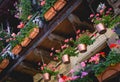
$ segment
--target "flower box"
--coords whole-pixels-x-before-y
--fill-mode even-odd
[[[57,12],[58,11],[61,10],[65,5],[67,2],[64,0],[59,0],[56,2],[55,3],[53,6]]]
[[[104,72],[97,76],[97,77],[99,81],[99,82],[103,82],[103,80],[104,80],[119,72],[120,72],[120,63],[117,64],[113,66],[109,66]]]
[[[24,39],[21,43],[22,48],[23,47],[26,47],[31,41],[31,39],[27,37],[25,38]]]
[[[7,58],[3,59],[3,60],[0,64],[0,70],[1,70],[5,69],[8,65],[9,63],[9,59],[5,59]]]
[[[30,32],[29,37],[30,39],[34,39],[38,34],[39,32],[39,28],[33,28]]]
[[[46,21],[50,21],[56,14],[57,13],[53,7],[51,7],[44,15],[44,17]]]
[[[16,45],[12,50],[11,52],[16,55],[18,55],[22,49],[21,45]]]

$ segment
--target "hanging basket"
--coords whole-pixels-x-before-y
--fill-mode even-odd
[[[62,60],[64,64],[69,64],[70,63],[70,59],[68,55],[69,54],[66,54],[62,56]]]
[[[61,10],[65,5],[67,2],[64,0],[57,0],[57,2],[55,2],[55,4],[53,6],[57,12],[58,11]]]
[[[18,55],[22,49],[21,45],[16,45],[12,50],[11,52],[16,55]]]
[[[9,59],[5,59],[7,58],[3,59],[3,60],[0,64],[0,68],[1,70],[5,69],[8,65],[9,63]]]
[[[44,17],[46,21],[50,21],[56,14],[56,12],[52,6],[44,15]]]
[[[87,45],[85,44],[78,44],[78,49],[80,53],[83,53],[87,51]]]
[[[104,25],[105,24],[100,23],[96,25],[96,30],[97,30],[99,34],[103,34],[106,33],[107,30],[106,29]]]
[[[99,82],[103,82],[103,80],[104,80],[119,72],[120,72],[120,63],[117,64],[113,66],[110,66],[102,73],[98,76],[97,77],[99,81]]]
[[[26,47],[31,41],[31,39],[27,37],[25,38],[24,39],[21,43],[22,48],[23,47]]]
[[[49,73],[45,73],[43,74],[43,78],[45,81],[49,81],[50,79],[50,74]]]
[[[30,39],[34,39],[38,34],[39,32],[39,28],[33,28],[30,33],[29,36]]]

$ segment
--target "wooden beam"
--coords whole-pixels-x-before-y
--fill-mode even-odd
[[[49,40],[54,41],[55,41],[59,42],[64,41],[65,38],[61,36],[54,33],[52,33],[47,36]]]

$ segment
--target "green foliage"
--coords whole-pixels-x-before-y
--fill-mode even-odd
[[[5,47],[6,39],[9,39],[10,37],[10,35],[1,28],[3,27],[0,27],[0,53]]]
[[[92,43],[96,40],[95,39],[93,40],[90,38],[91,37],[85,34],[84,34],[77,40],[76,40],[75,44],[80,44],[80,43],[88,45],[94,44]]]
[[[111,51],[106,59],[106,65],[109,66],[112,64],[115,64],[120,63],[120,53],[118,53],[115,51]]]
[[[10,41],[10,43],[12,47],[12,48],[16,46],[16,45],[21,43],[24,39],[24,38],[28,36],[31,30],[35,27],[37,26],[32,22],[30,21],[25,27],[20,30],[20,35],[18,35],[16,36],[16,40],[14,40]]]
[[[112,65],[116,65],[114,64],[120,63],[120,53],[118,53],[115,51],[110,51],[108,57],[107,55],[106,61],[100,63],[96,65],[94,65],[92,70],[94,71],[96,76],[100,74],[108,67]]]
[[[44,73],[48,73],[52,76],[56,76],[59,72],[57,71],[53,71],[47,68],[47,67],[43,67],[45,68],[42,70],[43,75]]]
[[[26,21],[29,15],[33,14],[32,13],[31,10],[32,12],[31,1],[29,0],[21,0],[20,7],[22,8],[21,13],[21,14],[20,18],[24,21]]]
[[[91,77],[87,75],[88,76],[82,77],[84,78],[79,78],[75,80],[71,81],[72,82],[94,82]]]
[[[5,59],[9,59],[10,58],[7,54],[3,56],[0,56],[0,63]]]
[[[103,72],[107,67],[103,62],[101,63],[100,63],[96,65],[94,65],[92,70],[93,70],[96,76],[97,76]]]
[[[73,47],[69,47],[65,49],[62,53],[63,55],[68,54],[70,56],[75,56],[79,54],[77,52],[76,54],[76,49]]]
[[[113,17],[115,16],[110,13],[111,14],[107,15],[104,14],[100,17],[93,18],[95,19],[93,20],[96,25],[100,23],[102,23],[108,28],[113,28],[116,23],[120,22],[120,16]]]

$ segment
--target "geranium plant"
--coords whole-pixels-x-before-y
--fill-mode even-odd
[[[47,73],[48,73],[52,76],[55,76],[60,72],[56,71],[56,70],[53,66],[53,69],[48,68],[46,64],[45,63],[42,67],[41,65],[41,70],[42,74]]]
[[[97,25],[97,24],[102,23],[103,24],[108,28],[113,28],[116,23],[120,22],[120,16],[114,16],[113,11],[112,13],[112,8],[110,8],[105,12],[104,10],[102,13],[98,14],[100,13],[95,14],[97,15],[91,14],[90,17],[91,18],[93,23]]]

